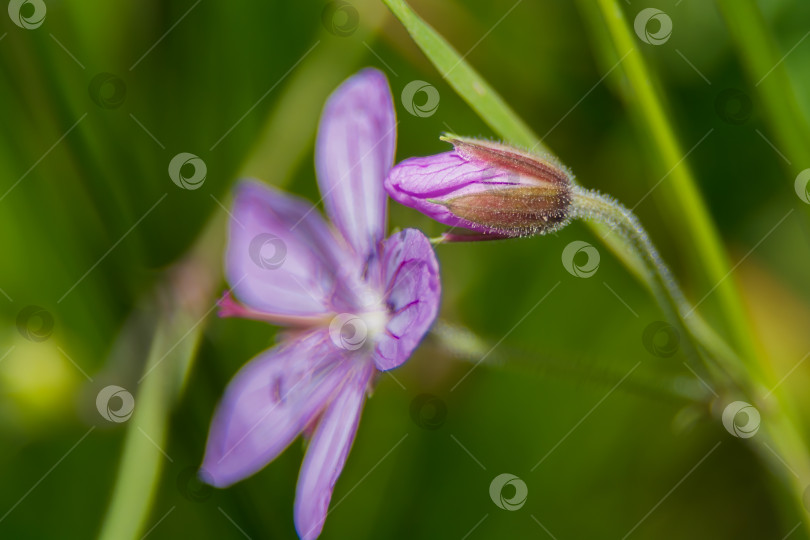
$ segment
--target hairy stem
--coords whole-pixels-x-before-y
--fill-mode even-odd
[[[693,263],[696,275],[706,286],[715,287],[714,297],[708,300],[720,310],[716,324],[724,325],[720,332],[727,337],[748,369],[759,377],[763,368],[759,362],[757,345],[734,279],[728,279],[730,266],[722,241],[699,190],[693,173],[685,159],[686,154],[677,138],[672,118],[667,112],[665,98],[653,71],[648,67],[636,36],[625,18],[623,6],[618,0],[581,0],[583,10],[592,15],[608,38],[607,43],[612,47],[617,58],[623,58],[617,65],[627,78],[628,93],[624,95],[630,109],[636,114],[653,151],[654,159],[668,172],[658,194],[664,200],[669,211],[679,216],[681,228],[675,238],[682,242],[681,253]]]
[[[722,242],[688,168],[684,163],[687,154],[680,147],[653,79],[637,47],[637,43],[617,0],[579,0],[584,12],[594,23],[594,30],[605,35],[605,48],[613,51],[613,57],[626,77],[626,99],[629,107],[638,114],[656,152],[656,160],[668,171],[661,188],[670,207],[678,213],[685,228],[680,236],[685,244],[684,256],[693,255],[700,279],[717,288],[715,302],[720,311],[719,322],[725,323],[724,334],[733,343],[731,348],[695,312],[683,318],[682,297],[668,271],[658,267],[660,258],[646,235],[639,233],[638,221],[623,208],[618,212],[602,205],[610,199],[580,191],[581,205],[591,204],[590,215],[583,210],[580,215],[627,268],[653,291],[664,309],[675,314],[686,338],[697,340],[713,358],[722,359],[724,371],[714,370],[711,379],[722,399],[742,397],[757,405],[762,414],[762,425],[754,440],[754,446],[775,471],[784,472],[782,457],[796,474],[787,476],[790,497],[802,515],[806,530],[810,531],[810,514],[801,508],[803,487],[810,481],[810,461],[791,399],[772,383],[768,367],[763,363],[740,297],[732,280],[726,279],[731,273]],[[497,134],[513,144],[540,151],[543,147],[537,138],[484,80],[450,44],[414,12],[405,0],[383,0],[404,26],[416,43],[447,81]],[[732,381],[728,374],[735,373],[739,387],[720,387]],[[620,228],[625,234],[608,234],[612,227]],[[777,458],[768,443],[774,443]],[[773,388],[766,395],[762,388]]]
[[[714,331],[699,318],[686,300],[675,280],[639,221],[633,213],[611,197],[575,185],[573,192],[573,218],[600,221],[624,241],[643,263],[647,283],[662,308],[686,339],[687,353],[702,359],[719,394],[721,404],[742,398],[754,403],[763,416],[761,428],[754,441],[760,443],[755,447],[764,460],[774,462],[774,448],[789,465],[792,476],[785,476],[800,506],[810,468],[806,445],[799,428],[801,424],[788,397],[775,387],[764,393],[764,382],[745,369],[736,354]],[[806,513],[800,510],[806,526],[810,525]]]
[[[645,281],[665,314],[676,326],[685,341],[685,352],[694,359],[702,359],[713,376],[717,377],[724,373],[738,381],[744,380],[739,372],[739,361],[729,346],[697,317],[692,319],[692,308],[686,300],[675,279],[638,219],[631,211],[611,197],[575,185],[573,190],[572,217],[602,223],[611,229],[606,234],[616,234],[638,258],[642,264]]]

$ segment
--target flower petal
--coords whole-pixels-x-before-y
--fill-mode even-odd
[[[392,97],[385,75],[374,69],[365,69],[342,84],[329,98],[322,114],[316,147],[316,165],[320,189],[328,215],[364,262],[383,239],[385,234],[387,201],[383,185],[386,174],[393,164],[396,135],[396,124]]]
[[[452,151],[431,156],[411,158],[396,165],[389,173],[385,182],[385,187],[391,198],[404,205],[415,209],[441,223],[454,227],[461,227],[483,232],[489,229],[456,216],[445,206],[432,201],[443,201],[464,195],[482,192],[498,186],[511,186],[517,184],[514,175],[506,170],[493,168],[481,162],[468,161]]]
[[[366,389],[373,372],[373,366],[370,362],[356,365],[349,379],[329,406],[318,424],[310,443],[299,474],[294,510],[296,529],[302,540],[312,540],[318,537],[323,528],[332,494],[336,482],[343,468],[356,433],[366,393]]]
[[[419,230],[407,229],[390,237],[385,243],[383,250],[383,281],[386,285],[386,302],[393,315],[386,326],[386,331],[377,341],[374,353],[374,361],[377,368],[384,371],[397,367],[408,359],[435,320],[438,311],[441,293],[438,263],[433,249],[428,239]]]
[[[226,275],[236,297],[252,308],[272,315],[319,316],[330,312],[329,303],[342,281],[336,275],[341,257],[341,242],[331,231],[317,210],[309,203],[254,181],[244,181],[237,187],[230,228],[230,234],[226,259]]]
[[[325,329],[291,339],[259,355],[244,366],[228,385],[225,394],[214,415],[203,461],[201,476],[207,482],[218,487],[225,487],[255,473],[276,457],[320,414],[342,386],[350,372],[349,367],[331,342]]]

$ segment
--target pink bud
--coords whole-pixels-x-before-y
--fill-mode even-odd
[[[455,151],[423,158],[413,158],[396,165],[386,180],[386,188],[390,196],[402,204],[412,207],[441,222],[454,227],[461,227],[488,234],[510,237],[543,234],[556,230],[568,223],[570,213],[572,180],[569,171],[555,161],[530,154],[502,144],[447,135],[442,139],[454,144]]]

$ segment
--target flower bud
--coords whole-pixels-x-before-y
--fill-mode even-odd
[[[412,207],[444,224],[502,237],[511,237],[544,234],[558,229],[568,223],[570,215],[572,180],[570,172],[555,161],[539,157],[501,144],[447,135],[444,139],[454,145],[454,151],[428,157],[407,159],[393,168],[386,180],[386,189],[391,197],[404,205]]]

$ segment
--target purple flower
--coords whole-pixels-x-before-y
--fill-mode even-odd
[[[316,148],[316,168],[326,210],[335,229],[307,202],[255,182],[245,181],[236,190],[226,261],[226,276],[237,301],[226,295],[222,315],[254,318],[290,327],[278,344],[247,363],[230,382],[213,418],[200,477],[221,488],[252,475],[278,456],[300,433],[311,439],[299,475],[295,505],[295,524],[301,539],[316,539],[323,527],[332,493],[354,439],[367,392],[376,373],[398,367],[408,359],[436,317],[440,295],[438,264],[430,243],[420,231],[409,229],[385,238],[387,202],[383,181],[393,162],[396,126],[392,98],[386,79],[380,72],[368,68],[344,82],[329,99],[322,114]]]
[[[432,156],[407,159],[393,168],[386,179],[385,187],[391,197],[402,204],[416,209],[437,221],[455,228],[459,227],[502,238],[548,233],[566,225],[571,217],[571,175],[564,167],[552,160],[542,158],[501,144],[453,136],[442,138],[455,146],[453,151]]]

